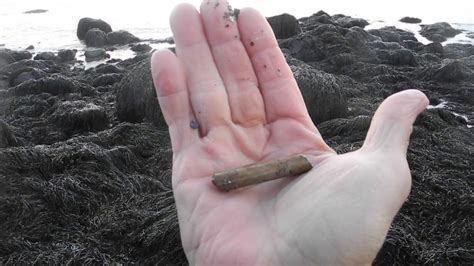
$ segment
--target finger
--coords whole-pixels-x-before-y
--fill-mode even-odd
[[[306,122],[311,121],[305,105],[303,98],[291,71],[279,47],[272,30],[266,19],[256,10],[249,8],[241,9],[238,20],[238,25],[242,40],[251,59],[259,83],[265,106],[267,122],[270,123],[281,118],[288,118],[297,119]],[[311,122],[310,127],[314,127]]]
[[[159,102],[165,120],[168,125],[172,144],[173,152],[178,152],[191,143],[199,139],[198,131],[192,127],[194,118],[189,101],[189,96],[187,90],[183,71],[176,56],[170,51],[166,49],[153,53],[151,60],[151,71]]]
[[[191,4],[179,4],[173,11],[170,20],[170,22],[176,44],[176,48],[177,54],[184,68],[186,76],[186,81],[191,101],[191,105],[198,120],[202,134],[206,135],[212,127],[216,127],[231,123],[230,111],[224,85],[216,67],[201,23],[201,19],[197,10]]]
[[[212,1],[203,1],[200,8],[204,29],[218,70],[224,82],[228,97],[233,123],[248,127],[265,123],[265,112],[262,97],[258,88],[258,81],[247,53],[243,44],[240,40],[238,27],[234,16],[232,7],[227,2],[219,0]]]
[[[365,141],[363,147],[364,150],[381,150],[389,152],[399,152],[406,154],[413,123],[418,115],[425,109],[429,102],[426,96],[421,92],[417,90],[406,90],[390,96],[384,100],[377,110],[373,118]]]

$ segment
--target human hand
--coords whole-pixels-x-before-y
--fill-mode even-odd
[[[184,4],[177,6],[171,16],[171,26],[175,39],[177,56],[166,50],[155,52],[152,58],[152,71],[160,105],[169,129],[173,152],[173,164],[172,179],[184,251],[191,265],[315,265],[368,264],[372,262],[383,242],[393,218],[408,195],[411,185],[411,177],[406,158],[406,151],[412,124],[417,116],[428,104],[427,98],[420,91],[410,90],[392,95],[381,104],[373,119],[363,147],[355,152],[337,155],[327,146],[309,116],[297,84],[265,18],[253,9],[242,9],[237,21],[233,21],[227,2],[213,0],[202,2],[199,13],[192,5]],[[211,182],[211,177],[215,172],[248,164],[281,158],[300,153],[305,154],[314,166],[312,170],[298,177],[285,178],[230,192],[221,192]]]

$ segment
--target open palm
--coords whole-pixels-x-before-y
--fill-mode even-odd
[[[412,182],[405,155],[412,124],[416,116],[427,106],[427,99],[421,92],[413,90],[405,91],[389,97],[379,108],[373,120],[364,147],[355,152],[337,155],[327,146],[309,116],[296,82],[278,46],[272,31],[265,18],[253,9],[243,9],[236,21],[227,2],[213,0],[202,2],[200,12],[190,5],[183,4],[176,7],[171,17],[171,25],[175,39],[177,56],[166,50],[155,52],[152,58],[152,72],[160,104],[169,128],[173,151],[173,188],[177,207],[183,246],[191,265],[302,265],[367,264],[371,262],[381,246],[394,216],[408,195]],[[305,154],[314,166],[313,170],[298,177],[285,178],[231,192],[220,192],[211,182],[211,177],[215,172],[248,164],[280,158],[300,153]]]

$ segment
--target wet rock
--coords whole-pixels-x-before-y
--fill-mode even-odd
[[[25,49],[28,50],[33,50],[36,48],[32,45],[30,45]]]
[[[110,55],[106,53],[105,49],[99,48],[101,49],[89,49],[85,51],[85,58],[87,62],[96,61],[108,58],[110,58]]]
[[[159,127],[166,127],[157,98],[151,75],[149,58],[135,65],[131,71],[125,76],[117,87],[116,108],[117,116],[120,121],[125,121],[135,123],[140,122],[146,119]]]
[[[0,50],[0,69],[1,69],[5,66],[10,64],[16,61],[15,59],[9,52],[3,51]]]
[[[97,28],[93,28],[93,29],[88,30],[85,36],[85,42],[87,46],[94,47],[103,47],[105,46],[107,41],[106,38],[107,34],[103,31]]]
[[[58,57],[60,62],[68,62],[75,61],[76,59],[76,55],[77,51],[76,49],[70,50],[72,49],[62,49],[58,51]]]
[[[70,134],[78,132],[93,132],[102,130],[108,128],[109,121],[104,108],[93,103],[83,101],[79,100],[80,101],[66,101],[58,103],[52,112],[48,117],[49,120],[63,130],[66,134]]]
[[[93,90],[88,85],[66,77],[59,74],[55,74],[50,76],[36,80],[32,80],[26,81],[16,86],[9,89],[9,94],[13,96],[23,96],[27,95],[34,94],[48,93],[54,95],[62,95],[70,93],[78,92],[83,94],[90,95],[90,91]]]
[[[341,16],[336,15],[332,17],[337,24],[344,28],[350,28],[356,26],[362,28],[370,24],[364,19],[358,18],[353,18],[349,16],[339,15]]]
[[[435,43],[431,43],[424,46],[421,52],[422,53],[430,53],[437,54],[441,56],[444,54],[444,50],[443,46],[439,43],[433,42]]]
[[[421,25],[422,29],[421,28],[420,34],[425,37],[429,40],[436,42],[443,42],[447,40],[447,38],[450,38],[455,36],[460,33],[462,31],[452,28],[451,25],[445,22],[439,22],[441,23],[436,23],[428,25]]]
[[[58,59],[58,57],[52,52],[40,52],[42,53],[38,53],[34,58],[34,60],[42,60],[57,61]]]
[[[416,58],[412,52],[412,51],[405,49],[401,49],[399,50],[391,51],[388,58],[388,63],[392,65],[399,66],[407,65],[410,66],[417,66],[418,64]]]
[[[106,39],[108,45],[124,45],[138,42],[141,40],[140,39],[127,31],[121,30],[120,31],[116,31],[110,32],[107,34]]]
[[[409,16],[405,17],[404,17],[399,20],[401,22],[413,24],[417,24],[422,22],[422,20],[418,18],[412,17],[407,17]]]
[[[30,118],[37,118],[41,116],[45,112],[51,108],[55,101],[50,94],[46,93],[34,95],[29,95],[21,97],[15,97],[11,103],[9,107],[8,114],[18,119],[27,117]]]
[[[436,80],[442,82],[457,82],[473,78],[473,71],[460,61],[458,60],[446,59],[442,61],[441,66],[437,67],[433,67],[432,70],[431,77]]]
[[[283,14],[271,17],[268,17],[267,20],[272,28],[275,35],[277,39],[285,39],[296,35],[302,32],[298,21],[294,16],[286,13]]]
[[[404,47],[413,51],[419,51],[423,49],[424,47],[423,43],[417,41],[409,40],[403,40],[403,45]]]
[[[31,59],[32,58],[32,54],[28,51],[13,51],[10,53],[15,60],[15,61],[19,61],[27,59]]]
[[[471,44],[451,43],[453,44],[447,44],[444,48],[444,56],[448,58],[455,59],[457,59],[467,57],[474,55],[474,46]]]
[[[16,86],[24,82],[32,80],[36,80],[45,77],[47,74],[43,71],[40,69],[35,68],[31,67],[25,67],[17,70],[10,74],[9,81],[9,86],[12,87]]]
[[[18,145],[18,142],[13,132],[10,127],[7,123],[0,119],[0,148],[6,148],[13,147]]]
[[[336,118],[345,117],[347,113],[347,105],[343,90],[335,76],[315,69],[306,64],[299,62],[296,60],[290,60],[290,66],[293,72],[304,99],[310,115],[312,119],[315,123],[319,123]]]
[[[95,68],[96,73],[106,74],[117,73],[123,73],[125,70],[114,65],[105,64],[101,64]]]
[[[133,44],[131,45],[130,46],[132,51],[139,53],[146,53],[152,50],[152,47],[150,45],[146,44]]]
[[[104,21],[99,19],[87,18],[81,18],[78,24],[77,31],[77,36],[80,40],[84,40],[87,32],[93,28],[97,28],[101,30],[106,33],[108,33],[112,31],[112,29],[110,25]]]
[[[111,74],[105,74],[100,76],[93,80],[92,85],[92,86],[96,87],[103,86],[112,85],[118,82],[123,78],[123,74],[117,74],[113,73]]]
[[[23,12],[25,14],[35,14],[44,13],[48,12],[48,10],[42,9],[33,9],[35,10],[31,10]]]

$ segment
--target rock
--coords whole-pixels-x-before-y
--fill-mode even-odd
[[[401,41],[401,37],[399,33],[388,30],[378,29],[373,29],[368,31],[369,34],[380,37],[383,42],[395,42],[400,43]]]
[[[275,35],[277,39],[285,39],[296,35],[302,32],[298,21],[294,16],[286,13],[283,14],[271,17],[268,17],[267,20],[272,28]]]
[[[32,45],[30,45],[25,49],[28,50],[33,50],[36,48]]]
[[[16,61],[15,59],[9,52],[3,51],[0,50],[0,69],[1,69],[6,66]]]
[[[118,82],[123,78],[123,74],[119,74],[114,73],[110,74],[105,74],[100,76],[93,80],[92,85],[93,86],[95,87],[112,85]]]
[[[152,47],[150,45],[146,44],[131,44],[130,46],[132,51],[139,53],[146,53],[152,50]]]
[[[441,66],[433,68],[432,78],[438,81],[443,82],[457,82],[465,80],[472,78],[473,73],[471,69],[470,69],[464,64],[458,60],[446,59],[442,61]]]
[[[403,40],[402,42],[404,47],[413,51],[418,51],[422,50],[424,46],[423,43],[417,41],[409,40]]]
[[[48,10],[42,9],[33,9],[35,10],[31,10],[23,12],[25,14],[35,14],[48,12]]]
[[[474,46],[471,44],[451,43],[452,44],[447,44],[444,48],[444,56],[448,58],[455,59],[457,59],[467,57],[474,55]]]
[[[150,60],[149,58],[137,64],[132,69],[122,80],[117,87],[116,106],[117,118],[121,121],[125,121],[134,123],[138,123],[146,119],[161,128],[165,128],[166,124],[162,116],[155,90],[152,80],[150,68]]]
[[[468,32],[466,35],[466,37],[473,39],[474,39],[474,32]]]
[[[333,18],[337,24],[344,28],[350,28],[356,26],[362,28],[370,24],[365,20],[360,18],[353,18],[349,16],[343,16],[334,15]]]
[[[106,33],[101,30],[97,28],[93,28],[86,32],[85,39],[86,46],[95,47],[103,47],[105,46],[107,41],[106,38]]]
[[[114,65],[105,64],[101,64],[95,68],[96,73],[106,74],[113,73],[123,73],[125,70]]]
[[[89,49],[85,51],[85,56],[86,62],[96,61],[108,58],[110,58],[110,55],[107,54],[105,50],[105,49],[100,48],[98,49]]]
[[[405,49],[401,49],[399,50],[391,51],[389,55],[388,62],[389,64],[397,66],[409,65],[410,66],[417,66],[418,64],[416,59],[414,55],[411,50]]]
[[[88,17],[80,19],[80,20],[78,24],[77,31],[77,36],[80,40],[84,40],[87,32],[93,28],[97,28],[101,30],[106,33],[108,33],[112,31],[112,29],[110,25],[104,21],[99,19],[87,18]]]
[[[434,42],[429,44],[428,44],[424,46],[421,52],[422,53],[431,53],[438,54],[441,56],[442,56],[444,52],[444,48],[443,47],[440,43]]]
[[[439,22],[441,23],[436,23],[428,25],[421,25],[422,29],[421,28],[420,34],[425,37],[429,40],[437,42],[443,42],[447,40],[447,38],[450,38],[455,36],[460,33],[462,31],[452,28],[451,25],[445,22]]]
[[[421,23],[422,21],[421,19],[413,17],[407,17],[409,16],[405,17],[404,17],[399,20],[401,22],[413,24]]]
[[[52,52],[40,52],[42,53],[38,53],[34,58],[34,60],[42,60],[57,61],[58,59],[58,57]]]
[[[79,132],[99,131],[107,128],[109,123],[106,112],[104,108],[95,104],[79,100],[80,101],[67,101],[58,103],[53,112],[49,116],[49,120],[63,130],[67,135]]]
[[[22,96],[35,94],[48,93],[54,95],[61,95],[78,92],[89,95],[91,90],[90,86],[59,74],[53,74],[53,75],[36,80],[29,80],[9,89],[9,94],[15,96]]]
[[[345,117],[347,113],[347,103],[343,92],[343,88],[339,85],[335,76],[315,69],[306,64],[293,59],[292,61],[290,58],[290,65],[302,94],[309,113],[312,119],[315,123],[319,123],[336,118]]]
[[[13,132],[10,127],[7,123],[0,119],[0,149],[6,148],[13,147],[18,145],[18,142]]]
[[[12,73],[11,74],[9,78],[9,86],[12,87],[16,86],[24,82],[32,80],[36,80],[42,78],[46,76],[45,72],[39,69],[31,67],[25,67],[19,69]]]
[[[63,62],[68,62],[75,61],[76,59],[76,55],[77,51],[76,49],[70,50],[72,49],[62,49],[58,51],[58,53],[59,61],[65,63]]]
[[[117,31],[109,32],[106,37],[107,43],[109,45],[124,45],[138,42],[141,40],[135,36],[127,31],[121,30]]]
[[[30,59],[32,58],[32,54],[28,51],[13,51],[9,54],[11,54],[15,60],[16,61],[20,61],[26,59]]]

